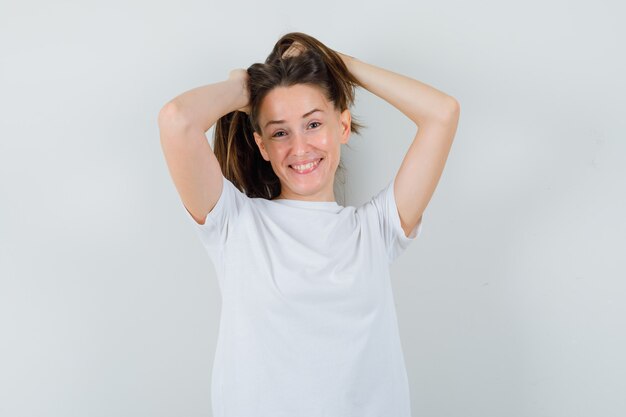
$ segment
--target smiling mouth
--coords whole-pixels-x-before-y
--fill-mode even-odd
[[[307,164],[289,165],[289,167],[299,174],[306,174],[315,170],[319,165],[324,158],[320,158],[316,160],[308,163]]]

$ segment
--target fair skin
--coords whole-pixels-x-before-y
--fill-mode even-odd
[[[349,141],[351,116],[348,110],[341,112],[336,109],[319,88],[305,84],[297,84],[289,87],[278,87],[271,90],[263,100],[260,107],[259,125],[263,134],[254,133],[255,140],[264,159],[270,163],[281,183],[281,194],[276,198],[312,201],[335,201],[333,190],[333,181],[340,158],[340,147]],[[311,162],[313,166],[309,168],[306,164]]]
[[[213,209],[221,194],[223,184],[221,167],[206,137],[206,132],[224,115],[239,109],[244,110],[248,103],[248,91],[239,75],[246,70],[231,71],[226,80],[194,88],[183,93],[166,103],[158,114],[158,124],[160,132],[160,141],[169,172],[184,206],[197,223],[203,225],[209,212]]]
[[[421,221],[422,215],[432,196],[440,178],[456,132],[460,111],[460,107],[455,99],[436,89],[411,78],[368,64],[343,54],[339,54],[349,70],[366,89],[393,105],[414,122],[418,130],[395,176],[394,192],[401,225],[407,237]],[[318,183],[304,185],[308,175],[293,175],[285,167],[289,160],[285,145],[282,152],[271,158],[275,173],[278,167],[285,177],[280,176],[284,194],[297,199],[329,201],[322,195],[314,193],[321,187]],[[271,103],[267,108],[271,109],[274,118],[283,119],[283,114],[290,114],[293,122],[297,121],[297,113],[289,110],[298,105],[298,98],[284,92],[270,98]],[[326,195],[332,196],[332,187],[333,169],[331,177],[326,177],[328,191]],[[299,181],[297,190],[291,189],[292,185],[283,178],[294,178]],[[257,144],[265,143],[256,134]],[[313,151],[311,158],[318,157]],[[271,152],[265,159],[270,160]]]
[[[419,81],[372,65],[343,54],[339,54],[350,71],[366,89],[394,106],[416,124],[417,131],[395,176],[394,193],[402,228],[407,236],[419,223],[441,177],[457,128],[460,111],[459,103],[452,97]],[[221,170],[204,133],[222,116],[237,109],[246,110],[248,99],[245,81],[245,70],[233,70],[225,81],[195,88],[176,97],[165,105],[159,114],[161,143],[171,176],[185,206],[194,219],[201,225],[218,200],[222,189],[222,175]],[[300,106],[297,111],[280,113],[274,106],[268,106],[275,110],[270,120],[283,119],[290,138],[300,149],[295,155],[277,147],[265,146],[266,155],[287,185],[288,198],[308,198],[334,202],[326,181],[304,183],[289,175],[288,164],[311,155],[325,154],[330,158],[332,146],[322,141],[304,141],[311,136],[298,121],[307,110]],[[340,143],[342,122],[337,122],[335,133],[329,136]],[[328,166],[323,176],[327,181],[332,171]],[[256,141],[258,145],[268,143]]]
[[[343,54],[339,54],[350,71],[368,91],[387,101],[414,122],[418,130],[411,143],[395,176],[394,192],[401,225],[407,237],[419,223],[441,177],[457,128],[460,112],[459,103],[452,97],[428,85],[414,79],[375,66]]]

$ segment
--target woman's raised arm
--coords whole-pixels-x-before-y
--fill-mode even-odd
[[[169,171],[184,206],[198,224],[204,224],[207,215],[213,208],[221,195],[223,183],[223,175],[217,159],[207,139],[205,134],[217,121],[221,117],[235,110],[244,110],[248,103],[248,92],[246,84],[247,74],[246,70],[233,70],[225,81],[198,87],[183,93],[170,101],[159,111],[158,122],[160,133],[160,141]]]
[[[422,215],[434,192],[444,168],[456,131],[460,114],[460,106],[456,99],[428,85],[416,80],[361,61],[353,57],[339,53],[350,71],[366,89],[391,104],[412,120],[419,129],[407,151],[395,178],[394,193],[402,227],[407,237],[421,220]]]

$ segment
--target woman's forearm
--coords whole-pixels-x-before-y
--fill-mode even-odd
[[[428,85],[416,80],[364,62],[345,54],[339,53],[350,71],[367,90],[388,102],[399,110],[419,126],[425,123],[445,121],[454,110],[457,104],[454,98]]]
[[[201,129],[204,132],[208,131],[216,122],[221,117],[231,112],[241,108],[247,104],[247,97],[244,91],[245,85],[238,80],[230,78],[223,81],[194,88],[179,95],[166,104],[169,115],[174,114],[178,120],[184,120],[185,124]]]

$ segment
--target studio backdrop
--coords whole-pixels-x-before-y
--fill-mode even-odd
[[[458,129],[441,181],[425,213],[422,235],[392,264],[392,282],[415,417],[616,417],[626,415],[626,191],[626,81],[624,6],[619,1],[414,1],[340,2],[115,1],[3,2],[0,6],[0,417],[211,416],[210,380],[219,322],[221,301],[215,270],[188,219],[167,169],[159,141],[158,112],[167,101],[188,89],[226,79],[230,70],[263,61],[278,38],[291,30],[308,33],[336,50],[424,82],[457,98],[462,109]],[[415,133],[415,125],[386,102],[364,90],[358,90],[353,114],[368,127],[341,151],[347,175],[337,194],[341,204],[359,206],[392,180]]]

